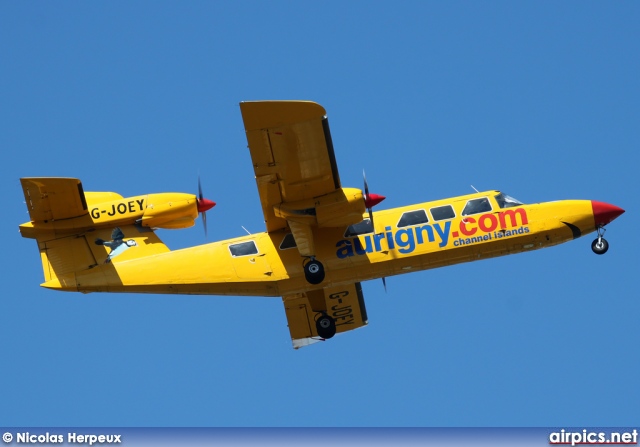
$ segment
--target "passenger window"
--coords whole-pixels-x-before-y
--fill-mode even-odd
[[[233,257],[245,256],[259,253],[257,247],[254,241],[249,241],[241,243],[229,245],[229,249]]]
[[[463,216],[481,213],[486,212],[490,212],[492,209],[489,200],[486,198],[480,198],[478,199],[473,199],[468,201],[462,213]]]
[[[286,235],[285,235],[279,247],[281,251],[282,250],[293,248],[298,246],[297,245],[293,236],[294,235],[290,233]]]
[[[434,220],[437,221],[442,220],[451,219],[455,217],[455,213],[451,205],[443,205],[445,206],[435,207],[430,209],[431,214]]]
[[[344,237],[350,237],[363,234],[372,233],[373,229],[370,219],[365,219],[359,223],[349,226],[346,231]]]
[[[428,222],[428,218],[425,210],[417,210],[415,211],[405,212],[401,217],[397,225],[398,228],[414,225],[416,225]]]

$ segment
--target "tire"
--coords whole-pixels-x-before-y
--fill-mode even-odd
[[[323,281],[325,277],[325,273],[323,265],[318,261],[314,259],[310,261],[304,265],[304,272],[306,280],[311,284],[315,285],[319,284]]]
[[[591,247],[593,252],[599,255],[606,253],[609,247],[609,245],[607,241],[603,238],[599,239],[595,239],[592,243]]]
[[[324,314],[316,320],[316,327],[318,336],[324,339],[329,339],[333,337],[336,333],[336,327],[335,320],[331,317],[325,314]]]

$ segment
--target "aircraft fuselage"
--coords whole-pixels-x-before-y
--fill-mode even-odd
[[[316,256],[325,266],[327,278],[320,286],[325,287],[368,280],[533,250],[563,243],[594,231],[605,223],[601,203],[588,200],[569,200],[513,206],[502,208],[496,198],[497,190],[374,212],[375,233],[346,234],[346,228],[318,228],[315,233]],[[66,274],[42,285],[53,289],[87,292],[122,292],[273,296],[303,292],[310,287],[304,277],[301,257],[287,231],[260,233],[140,258],[127,259],[101,264],[89,269]],[[488,199],[490,209],[472,214],[461,215],[468,202],[482,198]],[[439,215],[443,209],[454,215]]]

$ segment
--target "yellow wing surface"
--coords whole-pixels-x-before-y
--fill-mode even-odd
[[[32,222],[43,222],[73,218],[88,214],[88,209],[83,190],[80,180],[73,178],[24,178],[20,179],[29,213]]]
[[[310,199],[332,192],[341,187],[325,109],[317,103],[303,101],[262,101],[258,102],[242,102],[240,105],[266,225],[269,232],[288,227],[286,219],[276,216],[274,209],[278,205]]]
[[[295,349],[323,340],[318,333],[317,322],[320,317],[325,314],[333,318],[337,334],[365,326],[368,321],[360,282],[314,290],[283,297],[284,305],[293,345]]]
[[[344,226],[360,221],[365,210],[361,190],[342,189],[325,109],[317,103],[305,101],[261,101],[240,103],[242,115],[267,231],[272,232],[288,228],[293,234],[298,252],[305,257],[313,257],[315,253],[314,233],[318,226]],[[367,325],[367,317],[360,283],[354,283],[344,286],[322,288],[296,294],[282,296],[293,344],[296,349],[324,339],[319,332],[318,322],[324,314],[332,318],[337,334]],[[327,338],[334,335],[323,332]]]
[[[93,225],[87,209],[96,203],[122,198],[119,194],[108,192],[84,192],[80,180],[73,178],[22,178],[21,182],[31,221],[20,226],[22,236],[37,239],[42,262],[45,281],[44,286],[57,287],[56,283],[59,277],[93,268],[98,265],[108,263],[116,264],[126,260],[170,251],[152,230],[135,225],[122,225],[118,227]],[[56,224],[65,221],[63,230]],[[77,221],[77,225],[67,225],[71,222]]]

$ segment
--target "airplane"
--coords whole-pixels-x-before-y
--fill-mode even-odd
[[[608,203],[590,200],[570,200],[525,204],[498,190],[492,190],[383,210],[372,211],[385,197],[370,193],[365,176],[363,189],[342,187],[326,112],[321,105],[308,101],[241,101],[240,107],[267,231],[178,250],[170,250],[153,230],[191,228],[200,213],[206,230],[206,214],[216,203],[203,197],[199,179],[198,195],[182,193],[148,194],[125,198],[115,192],[85,192],[79,179],[49,177],[20,179],[31,221],[18,226],[23,237],[37,240],[45,279],[41,287],[63,291],[190,294],[282,297],[293,347],[297,349],[367,325],[368,319],[361,285],[363,281],[517,253],[525,252],[560,244],[596,231],[591,250],[601,256],[610,246],[604,238],[605,226],[625,211]]]

